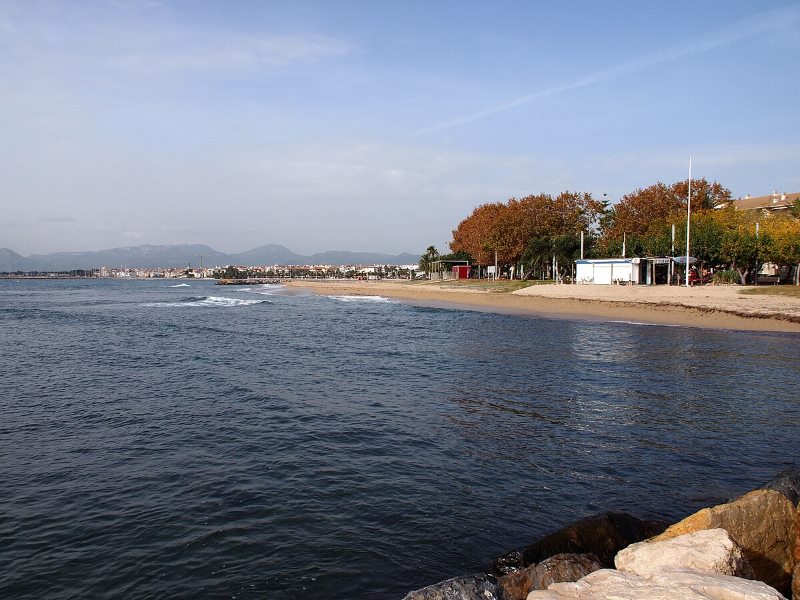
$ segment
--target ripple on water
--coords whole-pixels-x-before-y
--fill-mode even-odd
[[[22,598],[95,596],[284,598],[401,597],[407,590],[482,567],[494,554],[521,544],[588,513],[612,509],[669,519],[751,488],[786,465],[785,448],[795,447],[800,413],[793,394],[800,379],[799,336],[719,332],[625,324],[566,322],[407,306],[380,298],[291,295],[255,286],[222,295],[208,282],[192,281],[191,297],[160,282],[95,282],[91,285],[44,281],[0,286],[0,372],[5,392],[0,399],[0,476],[5,488],[0,500],[0,596]]]

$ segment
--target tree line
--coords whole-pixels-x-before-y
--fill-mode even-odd
[[[420,260],[420,267],[427,272],[435,259],[468,259],[475,265],[500,265],[524,278],[567,276],[580,254],[582,232],[585,258],[664,256],[681,255],[685,250],[687,205],[689,182],[684,180],[668,185],[660,182],[625,195],[614,206],[587,193],[564,191],[556,196],[540,194],[479,205],[452,230],[453,238],[449,245],[452,254],[441,256],[430,246]],[[765,262],[788,268],[795,266],[795,284],[800,276],[800,200],[788,210],[770,213],[760,210],[736,210],[730,190],[716,182],[710,183],[705,179],[693,179],[691,183],[691,253],[705,268],[726,272],[743,284],[750,282]]]

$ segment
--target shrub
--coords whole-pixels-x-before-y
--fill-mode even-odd
[[[735,270],[731,269],[726,269],[728,270],[719,271],[713,274],[712,283],[716,285],[729,284],[736,284],[740,283],[740,278],[738,274]]]

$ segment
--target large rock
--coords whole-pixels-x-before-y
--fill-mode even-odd
[[[557,582],[575,582],[586,575],[603,567],[594,555],[588,554],[583,555],[575,554],[558,554],[541,562],[507,574],[499,578],[498,583],[502,591],[505,600],[525,600],[528,593],[532,590],[546,589],[550,584]]]
[[[658,542],[643,542],[632,545],[620,551],[615,558],[616,569],[644,577],[648,577],[665,568],[682,568],[739,577],[753,578],[753,572],[742,550],[724,529],[709,529],[686,534],[670,539]]]
[[[617,600],[786,600],[779,592],[762,582],[743,579],[725,575],[680,569],[669,569],[658,571],[650,577],[645,578],[626,572],[604,569],[590,574],[575,583],[555,583],[546,590],[533,591],[528,595],[527,600],[607,600],[611,598]]]
[[[490,575],[476,575],[454,578],[408,593],[402,600],[503,600],[495,578]]]
[[[612,567],[614,557],[619,550],[633,543],[639,542],[664,531],[666,524],[643,521],[626,514],[616,513],[604,513],[582,519],[547,536],[523,550],[523,561],[525,565],[537,563],[551,556],[562,553],[579,554],[594,554],[604,566]]]
[[[800,469],[794,468],[790,468],[780,472],[774,479],[761,487],[760,489],[777,491],[781,493],[785,496],[797,507],[800,502]]]
[[[529,592],[534,589],[544,589],[542,588],[533,588],[533,580],[534,570],[537,565],[531,565],[531,566],[511,572],[499,578],[498,583],[504,600],[525,600]]]
[[[552,583],[563,582],[574,582],[594,571],[601,570],[603,566],[594,554],[557,554],[536,565],[533,570],[532,585],[531,589],[547,589]]]
[[[795,564],[791,590],[793,600],[800,600],[800,561],[796,564]]]
[[[796,536],[794,505],[782,493],[772,490],[755,490],[732,502],[701,510],[670,527],[662,534],[651,539],[651,543],[674,538],[687,533],[714,528],[724,528],[742,549],[750,564],[757,579],[770,585],[785,594],[789,594],[793,567],[793,548]]]

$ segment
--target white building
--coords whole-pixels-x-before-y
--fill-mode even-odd
[[[631,283],[638,283],[641,279],[640,258],[610,258],[608,259],[588,259],[576,260],[576,283],[594,284]]]

